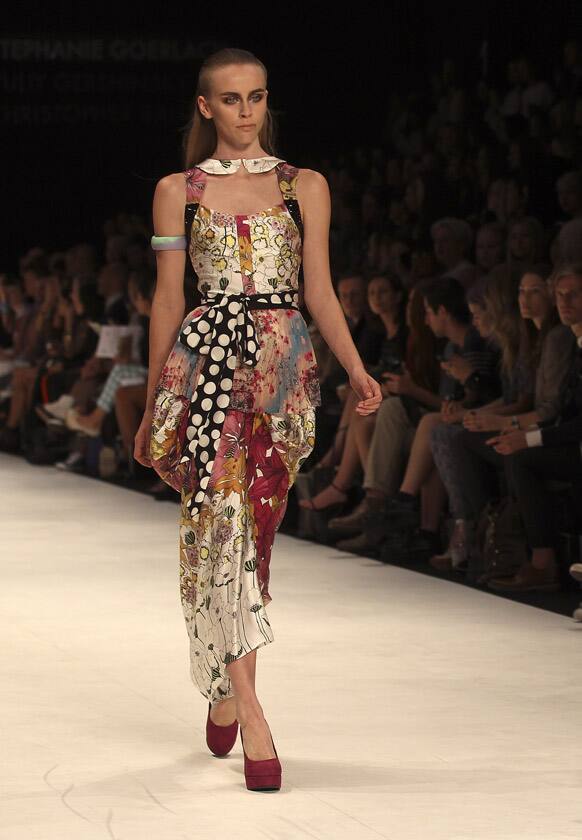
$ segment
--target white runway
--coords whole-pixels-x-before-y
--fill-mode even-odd
[[[178,505],[156,502],[141,494],[0,454],[2,681],[0,714],[2,733],[0,839],[5,840],[208,840],[214,838],[308,840],[553,840],[582,837],[582,626],[568,618],[490,594],[278,534],[272,559],[269,616],[276,641],[258,651],[257,688],[283,765],[281,792],[250,792],[245,789],[240,738],[228,758],[212,757],[203,739],[207,704],[189,680],[187,635],[178,595]]]

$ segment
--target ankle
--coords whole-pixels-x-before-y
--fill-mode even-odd
[[[257,703],[249,705],[242,705],[238,702],[237,707],[237,718],[241,727],[262,723],[265,719],[262,707]]]

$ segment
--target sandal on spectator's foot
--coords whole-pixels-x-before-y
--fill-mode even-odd
[[[333,502],[328,505],[321,506],[316,506],[311,498],[300,499],[299,505],[304,509],[318,512],[321,511],[329,511],[343,509],[343,508],[347,501],[348,495],[347,491],[340,487],[333,481],[329,484],[343,496],[342,501],[337,502]]]

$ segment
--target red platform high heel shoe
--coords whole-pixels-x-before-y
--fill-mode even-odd
[[[253,760],[248,757],[244,749],[243,733],[241,727],[241,742],[243,747],[245,780],[247,789],[256,791],[275,790],[279,790],[281,786],[281,779],[282,769],[274,743],[271,734],[271,740],[276,757],[262,760]]]
[[[208,713],[206,725],[206,741],[209,748],[214,755],[219,756],[224,756],[230,752],[236,740],[238,733],[238,719],[228,725],[220,725],[213,722],[210,717],[211,703],[209,703]]]

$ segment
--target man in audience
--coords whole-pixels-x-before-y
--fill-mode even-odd
[[[472,263],[467,258],[473,242],[473,232],[470,225],[464,220],[450,217],[445,217],[433,223],[431,227],[431,235],[433,242],[435,257],[443,270],[442,277],[453,277],[459,281],[463,287],[469,288],[481,274],[480,270]]]

